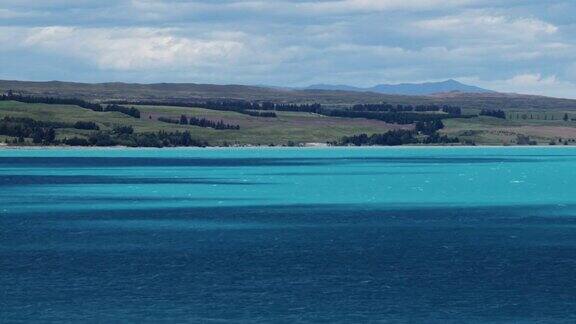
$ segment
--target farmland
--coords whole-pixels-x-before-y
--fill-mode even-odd
[[[73,123],[79,121],[87,121],[94,122],[103,130],[112,130],[115,126],[124,125],[133,127],[134,131],[138,133],[165,131],[189,131],[193,137],[203,141],[207,141],[210,145],[222,145],[226,143],[237,145],[286,145],[294,143],[323,143],[336,140],[342,137],[360,133],[380,133],[399,128],[410,129],[410,125],[394,125],[375,120],[328,117],[309,113],[293,112],[277,112],[278,118],[255,117],[229,111],[219,111],[197,108],[150,106],[137,106],[142,113],[142,118],[133,118],[117,112],[97,112],[71,105],[30,104],[12,101],[0,102],[0,119],[6,116],[17,117],[24,117],[42,121]],[[218,130],[188,125],[178,125],[166,123],[156,120],[160,116],[177,118],[182,115],[191,116],[240,125],[240,130]],[[89,131],[74,129],[65,128],[57,130],[57,138],[83,137],[88,135]]]
[[[402,144],[498,145],[533,144],[545,145],[556,144],[572,145],[576,143],[576,106],[573,100],[541,97],[492,94],[429,96],[389,96],[384,98],[403,102],[394,104],[384,102],[369,104],[372,94],[356,94],[351,97],[340,91],[317,93],[254,88],[238,87],[213,89],[202,86],[184,87],[182,91],[193,89],[205,91],[211,89],[217,92],[223,89],[241,89],[247,93],[234,93],[241,98],[203,99],[196,97],[185,99],[176,97],[174,85],[162,87],[150,85],[141,89],[131,85],[110,85],[95,92],[96,98],[87,99],[79,90],[88,91],[96,86],[95,85],[50,90],[56,92],[42,92],[43,97],[27,88],[24,96],[4,97],[0,104],[0,118],[24,118],[45,123],[60,123],[53,132],[53,142],[32,139],[32,130],[16,139],[8,133],[0,134],[0,141],[15,145],[41,144],[45,145],[64,144],[69,139],[89,139],[97,133],[93,130],[73,126],[77,122],[94,124],[99,133],[114,135],[118,127],[124,127],[133,137],[154,135],[162,137],[166,134],[185,135],[187,144],[192,140],[195,145],[225,146],[234,145],[304,145],[310,143],[336,143],[347,137],[359,135],[371,136],[398,130],[416,131],[413,138]],[[281,99],[265,97],[276,101],[248,101],[248,94],[257,90],[263,96],[284,94]],[[435,119],[442,120],[441,125],[432,127],[430,132],[417,128],[418,122],[429,123]],[[141,146],[140,142],[133,138],[112,145]],[[146,99],[145,92],[151,87],[153,95],[163,93],[166,97]],[[338,104],[329,104],[326,96],[337,98]],[[482,111],[499,112],[499,116],[482,115]],[[123,106],[109,107],[115,97]],[[119,91],[124,88],[129,92],[122,97]],[[175,146],[182,144],[178,141],[164,145]],[[158,139],[145,145],[159,145]],[[70,93],[78,95],[78,99],[65,95]],[[95,145],[105,145],[110,141],[104,141]],[[433,134],[436,139],[425,139]],[[129,109],[136,110],[132,116]],[[368,142],[360,145],[375,145]],[[446,103],[456,103],[455,107]],[[304,98],[303,94],[313,96]]]

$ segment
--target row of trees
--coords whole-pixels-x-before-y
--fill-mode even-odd
[[[115,104],[108,104],[104,109],[104,111],[114,111],[122,113],[135,118],[140,118],[141,114],[139,110],[133,107],[128,107]]]
[[[182,132],[171,132],[159,131],[157,132],[135,133],[129,133],[125,132],[119,133],[114,132],[110,133],[97,132],[92,134],[87,138],[81,138],[75,137],[63,140],[62,144],[73,146],[114,146],[143,147],[174,147],[183,146],[188,147],[192,146],[197,147],[203,147],[208,146],[207,142],[194,139],[188,131]]]
[[[381,134],[374,134],[370,136],[364,133],[362,134],[346,137],[342,138],[336,145],[349,146],[371,146],[375,145],[390,146],[395,146],[407,144],[411,144],[418,143],[418,140],[415,136],[415,132],[407,130],[394,130]]]
[[[374,134],[369,136],[365,134],[356,135],[342,138],[339,142],[333,144],[343,146],[396,146],[410,144],[442,144],[459,143],[459,138],[451,138],[446,135],[441,135],[437,132],[429,135],[422,138],[418,136],[418,132],[410,130],[392,130],[385,133],[379,134]]]
[[[479,115],[483,116],[496,117],[494,118],[506,119],[506,113],[502,110],[498,110],[482,109]]]
[[[98,130],[100,129],[98,125],[94,122],[86,121],[78,121],[74,124],[73,128],[77,129],[90,130]]]
[[[52,144],[56,138],[55,128],[61,126],[59,123],[54,123],[35,121],[29,118],[24,118],[4,117],[0,122],[0,135],[10,136],[16,138],[18,143],[23,143],[25,138],[32,138],[33,143],[38,144],[46,144],[44,145]]]
[[[333,109],[331,110],[327,110],[322,113],[323,115],[335,117],[356,118],[361,118],[377,120],[395,124],[412,124],[418,122],[425,122],[436,121],[447,118],[446,115],[436,114],[425,114],[413,112],[391,113],[356,111],[337,109]]]
[[[278,104],[270,102],[262,102],[262,103],[243,100],[221,99],[223,100],[191,101],[152,101],[148,100],[126,101],[114,101],[110,103],[126,105],[127,104],[158,106],[173,106],[182,107],[201,108],[222,111],[231,111],[243,114],[260,117],[276,117],[276,114],[262,112],[258,112],[259,110],[270,111],[284,111],[307,112],[318,112],[321,108],[321,104]]]
[[[489,116],[503,119],[530,120],[550,120],[552,121],[556,120],[560,120],[554,114],[548,115],[545,112],[542,116],[538,113],[522,113],[524,114],[516,113],[517,114],[510,113],[508,116],[503,110],[487,110],[483,109],[480,113],[480,115]],[[576,119],[569,117],[568,113],[564,113],[564,115],[560,119],[566,122],[569,121],[576,121]]]
[[[189,117],[185,115],[181,115],[179,119],[174,119],[167,117],[159,117],[158,120],[162,122],[174,124],[186,125],[190,125],[202,127],[207,128],[211,128],[219,130],[239,130],[241,126],[237,125],[233,125],[225,123],[222,119],[216,122],[205,118]]]
[[[317,103],[309,104],[277,104],[270,102],[265,102],[260,105],[260,109],[263,110],[287,111],[292,112],[298,112],[319,113],[322,111],[322,105]]]
[[[115,146],[120,145],[134,147],[155,147],[178,146],[207,146],[209,143],[192,138],[190,132],[165,132],[165,131],[142,133],[135,133],[131,126],[121,125],[115,127],[110,131],[101,131],[96,123],[90,122],[78,122],[74,124],[53,122],[38,121],[30,118],[8,117],[4,117],[0,122],[0,134],[14,138],[12,143],[17,144],[23,144],[27,142],[26,138],[31,139],[33,144],[51,145],[90,146]],[[56,137],[56,130],[60,128],[72,128],[94,130],[86,138],[82,137],[78,137],[66,138],[60,141]]]
[[[103,111],[104,109],[100,104],[87,102],[81,99],[71,98],[56,98],[52,97],[30,96],[15,93],[11,89],[7,93],[0,96],[0,101],[17,101],[27,103],[59,104],[62,105],[76,105],[88,109],[95,111]]]
[[[461,115],[461,108],[452,106],[444,105],[442,106],[434,104],[426,105],[402,105],[400,104],[394,105],[386,103],[381,103],[379,104],[357,104],[351,107],[350,110],[357,111],[385,112],[438,112],[442,111],[449,114],[456,115]]]
[[[271,111],[261,111],[247,110],[243,113],[250,116],[268,118],[276,118],[277,116],[277,114],[275,112]]]
[[[32,138],[34,144],[52,144],[55,140],[55,130],[61,128],[71,128],[89,130],[100,130],[97,124],[93,122],[85,122],[79,121],[75,123],[70,123],[47,121],[39,121],[31,118],[6,116],[0,120],[0,135],[3,135],[18,138],[16,139]]]
[[[140,118],[140,111],[133,107],[127,107],[114,104],[103,106],[97,103],[92,103],[81,99],[73,98],[59,98],[35,96],[28,96],[14,93],[10,89],[7,93],[0,96],[0,101],[15,101],[27,103],[57,104],[62,105],[74,105],[97,112],[112,111],[116,111],[135,118]]]
[[[99,126],[94,122],[88,121],[78,121],[74,123],[59,122],[53,121],[41,121],[26,117],[18,117],[6,116],[0,120],[0,123],[8,124],[10,123],[21,124],[27,127],[32,128],[42,127],[65,128],[70,128],[86,130],[100,130]]]
[[[423,138],[423,139],[421,143],[426,144],[455,144],[460,142],[460,139],[456,137],[453,138],[446,135],[440,135],[440,133],[436,132],[435,132]]]
[[[420,121],[416,122],[415,127],[416,131],[426,135],[431,135],[435,133],[439,130],[444,128],[444,123],[439,119],[435,120],[425,121]]]
[[[439,120],[449,118],[462,117],[461,109],[459,107],[445,106],[442,107],[438,106],[407,106],[397,105],[396,108],[390,109],[388,104],[376,105],[357,105],[349,109],[326,108],[318,104],[291,105],[283,104],[263,103],[262,110],[272,109],[282,111],[308,112],[333,117],[356,118],[361,118],[379,120],[390,123],[401,124],[411,124],[420,121],[426,121]],[[447,114],[426,114],[418,113],[425,111],[442,111]]]
[[[18,124],[22,124],[22,125],[30,128],[41,127],[66,128],[74,128],[75,124],[65,123],[66,122],[46,121],[41,121],[26,117],[18,117],[6,116],[0,119],[0,123],[4,123],[7,124],[11,123]]]

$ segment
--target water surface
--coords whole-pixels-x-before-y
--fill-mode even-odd
[[[455,322],[575,322],[576,314],[576,148],[472,148],[322,149],[98,149],[0,150],[0,322],[28,321],[173,322]]]

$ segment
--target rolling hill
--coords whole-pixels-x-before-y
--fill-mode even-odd
[[[543,144],[576,144],[576,100],[490,92],[480,93],[446,92],[423,96],[394,95],[360,91],[278,89],[244,85],[99,83],[0,81],[0,94],[11,90],[19,94],[46,98],[45,103],[5,98],[0,103],[0,123],[4,124],[4,133],[0,130],[0,142],[12,145],[37,145],[32,132],[16,137],[17,126],[24,130],[26,125],[33,131],[55,128],[55,140],[61,143],[70,139],[97,141],[95,145],[110,145],[106,140],[111,136],[121,144],[142,146],[159,143],[161,134],[180,136],[186,131],[193,140],[210,145],[286,145],[334,142],[348,136],[381,134],[394,130],[416,130],[415,120],[444,119],[437,135],[459,140],[458,144],[507,145],[524,142]],[[271,101],[277,104],[321,103],[326,111],[275,111],[271,118],[243,111],[223,110],[216,107],[199,107],[202,99],[240,99],[252,101]],[[403,114],[394,112],[372,115],[368,112],[350,116],[350,104],[383,103],[413,105],[394,109],[411,108],[410,112]],[[74,100],[55,102],[50,98],[76,98],[90,105],[112,100],[121,100],[139,111],[138,116],[128,115],[118,110],[95,110]],[[190,119],[194,118],[238,126],[233,129],[217,129],[209,125],[173,123],[164,120],[179,120],[183,115]],[[443,110],[415,110],[422,104],[447,105],[461,107],[462,115],[437,115],[447,112]],[[481,114],[482,109],[503,109],[505,118],[497,118]],[[133,134],[118,133],[119,129],[129,129]],[[97,130],[81,128],[88,124],[94,125]],[[414,118],[412,122],[402,122],[402,118]],[[180,145],[171,141],[168,145]]]
[[[450,79],[445,81],[439,82],[415,83],[389,84],[380,84],[372,87],[362,88],[343,85],[333,85],[323,84],[313,85],[305,88],[311,90],[335,90],[346,91],[369,92],[373,92],[385,94],[408,95],[429,95],[439,93],[453,92],[474,93],[493,93],[493,91],[461,83],[455,80]]]
[[[189,101],[211,99],[240,99],[252,101],[271,101],[279,103],[317,103],[336,106],[347,106],[359,103],[381,103],[418,105],[423,104],[457,105],[463,108],[480,109],[548,109],[576,110],[576,100],[517,94],[510,94],[491,92],[476,93],[450,92],[437,93],[432,95],[411,95],[385,94],[368,91],[364,92],[354,91],[305,89],[301,90],[272,88],[258,86],[181,83],[142,84],[128,83],[100,83],[96,84],[54,81],[46,82],[14,81],[0,81],[0,93],[12,90],[28,95],[79,98],[92,101],[121,100]]]

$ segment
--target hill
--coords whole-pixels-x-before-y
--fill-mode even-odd
[[[507,94],[490,92],[478,93],[447,92],[424,96],[388,94],[369,92],[326,90],[271,88],[257,86],[180,83],[143,84],[125,83],[100,83],[96,84],[52,81],[50,82],[0,81],[0,93],[12,90],[31,95],[76,98],[95,101],[118,100],[128,100],[187,101],[197,99],[240,99],[254,101],[271,101],[279,103],[318,103],[336,106],[340,105],[345,106],[361,103],[381,103],[418,105],[423,104],[458,105],[464,108],[486,109],[553,109],[576,110],[576,100],[516,94]]]
[[[313,85],[305,88],[311,90],[335,90],[346,91],[369,92],[373,92],[385,94],[410,95],[429,95],[438,93],[451,92],[476,93],[493,93],[493,91],[461,83],[455,80],[450,79],[445,81],[439,82],[415,83],[389,84],[380,84],[372,87],[362,88],[343,85],[333,85],[323,84]]]
[[[55,127],[55,140],[63,142],[67,139],[93,140],[98,134],[96,145],[113,145],[108,140],[112,138],[122,145],[165,145],[180,145],[184,132],[197,142],[209,145],[283,145],[334,142],[345,137],[364,134],[382,134],[392,130],[414,130],[418,120],[443,119],[443,126],[436,134],[458,140],[460,144],[505,145],[518,143],[559,144],[576,144],[576,100],[516,94],[446,92],[423,96],[397,95],[355,91],[278,89],[255,86],[195,84],[147,84],[105,83],[95,84],[52,81],[47,82],[0,81],[0,94],[9,90],[34,97],[73,98],[88,100],[92,104],[121,99],[122,104],[136,107],[141,115],[135,118],[116,111],[94,111],[89,107],[75,106],[75,100],[53,104],[13,101],[0,101],[0,118],[27,118],[31,120],[10,119],[0,123],[0,140],[16,145],[33,144],[34,134]],[[256,102],[259,108],[244,108],[240,111],[198,105],[206,99],[238,99]],[[275,117],[260,115],[271,111],[263,108],[268,101],[280,106],[288,104],[307,106],[311,103],[321,103],[324,111],[286,111],[273,109]],[[178,120],[182,115],[202,121],[203,125],[164,122]],[[442,113],[442,108],[461,108],[462,115],[450,116]],[[503,110],[504,119],[481,114],[485,110]],[[99,131],[76,128],[78,122],[97,125]],[[117,134],[117,126],[128,126],[135,134]],[[14,129],[27,126],[31,131],[21,136],[14,136]],[[240,128],[218,129],[212,125],[220,122]],[[432,105],[441,110],[425,110]],[[359,103],[359,110],[349,109]],[[425,132],[418,132],[422,142]],[[168,140],[159,136],[171,136]],[[407,143],[414,142],[409,137]]]
[[[0,143],[6,140],[12,141],[16,137],[3,135],[3,118],[27,118],[39,122],[52,123],[56,130],[56,139],[75,138],[87,139],[95,131],[75,128],[74,125],[79,122],[96,124],[100,132],[113,132],[116,127],[123,126],[132,128],[135,134],[144,134],[158,132],[189,132],[194,139],[212,145],[285,145],[307,143],[324,143],[328,141],[335,141],[343,137],[361,133],[374,134],[396,129],[411,129],[413,125],[397,125],[375,120],[329,117],[315,114],[294,112],[276,112],[277,118],[255,117],[231,111],[221,111],[190,107],[136,106],[141,113],[141,118],[135,118],[115,111],[97,112],[74,105],[30,103],[11,101],[0,101]],[[162,118],[178,120],[182,115],[217,122],[221,121],[226,124],[239,126],[239,129],[218,129],[189,124],[185,125],[162,122]],[[26,138],[27,145],[31,143],[32,138]]]

